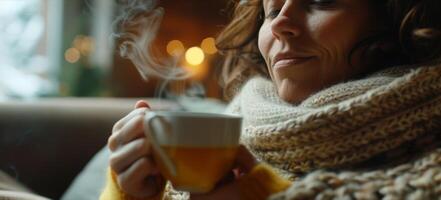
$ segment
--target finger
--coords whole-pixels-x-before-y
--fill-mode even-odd
[[[151,109],[149,108],[151,108],[148,102],[144,100],[141,100],[137,101],[135,105],[135,109],[139,108],[143,108],[143,107]]]
[[[108,142],[110,150],[113,151],[117,150],[120,147],[124,145],[137,138],[144,137],[143,123],[144,115],[139,115],[135,116],[126,123],[121,129],[117,131],[110,137]]]
[[[117,122],[115,124],[112,129],[112,131],[113,133],[117,131],[123,127],[127,122],[135,116],[140,115],[145,115],[146,112],[150,110],[151,109],[144,107],[140,107],[142,108],[137,108],[129,113],[129,114],[124,117]]]
[[[156,174],[157,170],[155,165],[152,160],[150,155],[151,149],[150,145],[144,138],[140,138],[133,141],[119,149],[115,152],[110,155],[110,160],[109,160],[111,168],[117,173],[119,173],[125,170],[136,161],[144,157],[148,159],[149,164],[153,166],[152,174]]]
[[[119,142],[123,145],[135,139],[142,137],[144,137],[144,125],[143,123],[144,119],[144,115],[139,115],[135,117],[134,117],[128,122],[120,129],[119,133],[116,133],[117,137],[119,137]]]
[[[150,163],[147,158],[142,158],[138,160],[126,170],[118,175],[117,181],[122,190],[126,191],[128,193],[132,194],[136,196],[149,196],[157,193],[159,189],[157,186],[155,181],[152,181],[152,178],[149,178],[148,172],[150,171],[151,167]]]

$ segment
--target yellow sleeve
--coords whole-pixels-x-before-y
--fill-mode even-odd
[[[256,200],[267,199],[271,195],[282,191],[287,189],[291,185],[290,181],[284,179],[274,172],[271,167],[265,164],[259,164],[254,167],[249,173],[243,176],[238,179],[239,188],[241,192],[241,199],[250,200]]]
[[[155,196],[154,197],[139,199],[141,198],[136,198],[129,195],[125,193],[119,187],[116,181],[116,173],[108,167],[106,185],[103,191],[100,196],[100,200],[159,200],[163,199],[165,187],[165,182],[160,184],[164,184],[162,186],[162,191]]]

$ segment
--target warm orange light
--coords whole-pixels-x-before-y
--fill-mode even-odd
[[[192,47],[188,49],[185,54],[185,58],[188,63],[192,65],[198,65],[202,63],[204,59],[205,58],[204,53],[201,48],[197,47]]]
[[[215,54],[217,51],[217,49],[215,45],[215,39],[211,37],[204,39],[201,44],[201,47],[204,52],[208,54]]]
[[[175,56],[179,56],[183,54],[185,50],[184,46],[182,42],[178,40],[171,40],[167,45],[166,49],[169,55]]]
[[[70,63],[74,63],[78,62],[78,61],[81,57],[80,51],[78,49],[74,48],[70,48],[66,50],[65,55],[65,60]]]
[[[88,56],[94,49],[94,44],[95,42],[93,38],[88,36],[81,35],[77,35],[79,36],[76,36],[72,44],[74,48],[78,49],[83,56]]]
[[[94,47],[94,43],[95,43],[93,38],[91,37],[84,37],[80,45],[79,49],[81,53],[81,54],[85,56],[90,54],[93,51]]]
[[[197,65],[183,64],[182,67],[192,75],[192,79],[197,80],[203,80],[208,72],[208,66],[205,64],[207,63],[203,63],[199,65]]]
[[[86,36],[81,35],[77,35],[74,40],[72,44],[73,47],[79,49],[81,48],[83,40],[85,37]]]

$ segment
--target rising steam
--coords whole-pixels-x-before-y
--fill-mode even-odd
[[[119,0],[118,3],[121,10],[121,15],[116,19],[115,24],[116,29],[114,35],[117,40],[121,42],[119,48],[121,56],[131,60],[143,78],[147,81],[149,77],[158,77],[167,80],[182,80],[190,77],[190,73],[177,65],[179,58],[162,56],[157,50],[153,48],[152,43],[155,38],[163,18],[164,12],[163,8],[157,6],[158,2],[157,0]]]

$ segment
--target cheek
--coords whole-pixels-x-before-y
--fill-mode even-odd
[[[358,42],[362,40],[364,36],[367,32],[368,23],[367,16],[359,14],[359,15],[346,11],[339,11],[341,12],[328,13],[324,13],[320,15],[315,16],[310,19],[310,23],[313,36],[320,45],[327,50],[331,52],[339,54],[341,56],[347,56],[352,48]]]
[[[258,46],[259,50],[265,61],[268,67],[269,59],[268,61],[269,56],[269,52],[271,48],[271,40],[272,32],[267,29],[267,27],[269,25],[263,24],[259,31],[258,40]]]
[[[277,81],[271,68],[270,60],[271,54],[271,49],[273,49],[274,43],[274,37],[270,29],[269,25],[264,23],[260,29],[259,31],[258,40],[258,47],[261,54],[265,62],[270,78]]]
[[[336,59],[343,56],[344,53],[348,47],[351,39],[351,28],[342,28],[345,27],[351,27],[351,25],[348,21],[345,15],[338,13],[329,13],[315,16],[310,19],[310,24],[312,32],[312,36],[317,44],[321,47],[325,54],[332,59]]]
[[[327,67],[322,69],[323,73],[328,73],[335,74],[336,77],[328,77],[331,79],[340,79],[347,78],[348,74],[352,74],[351,71],[356,69],[347,69],[349,64],[348,59],[352,49],[358,42],[362,40],[366,32],[363,24],[366,24],[363,17],[352,14],[348,14],[344,12],[336,12],[334,13],[329,13],[315,16],[310,22],[313,31],[312,36],[322,52],[322,60]],[[356,66],[360,64],[354,60],[350,62]]]

